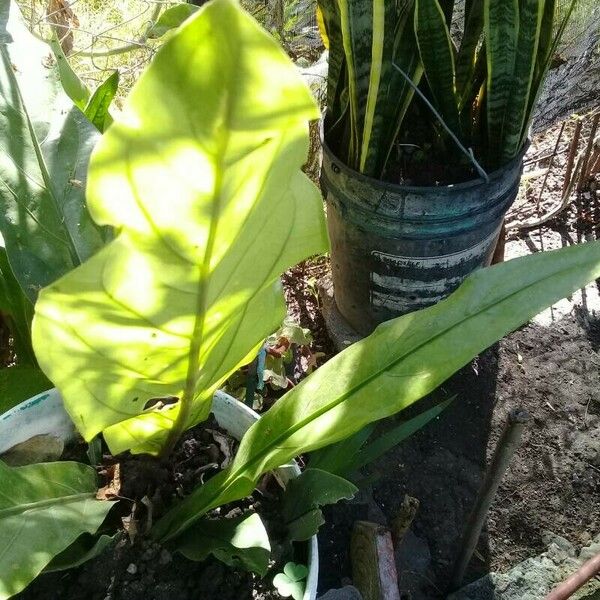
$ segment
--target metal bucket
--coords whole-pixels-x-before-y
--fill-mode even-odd
[[[323,157],[321,185],[327,204],[327,217],[331,248],[331,265],[335,299],[339,311],[360,334],[367,335],[381,322],[431,305],[451,294],[470,273],[490,263],[505,214],[516,198],[523,165],[523,154],[503,168],[491,174],[488,182],[479,179],[460,184],[434,187],[415,187],[392,184],[367,177],[347,167],[323,143]]]

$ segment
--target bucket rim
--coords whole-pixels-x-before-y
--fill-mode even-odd
[[[358,181],[366,183],[375,188],[381,189],[389,192],[422,194],[443,192],[447,193],[458,192],[475,188],[488,186],[503,176],[509,171],[522,164],[525,155],[530,145],[529,137],[520,152],[516,157],[501,167],[488,174],[489,182],[480,177],[456,184],[445,184],[437,186],[424,186],[406,185],[388,182],[365,175],[353,169],[347,165],[335,155],[321,134],[321,144],[324,154],[338,168],[347,175]]]

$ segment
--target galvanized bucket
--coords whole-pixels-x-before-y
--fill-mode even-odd
[[[471,272],[490,263],[506,211],[516,199],[523,163],[523,155],[489,176],[489,182],[479,179],[460,184],[435,187],[414,187],[391,184],[364,176],[345,166],[324,143],[321,185],[327,204],[327,217],[331,248],[331,266],[336,304],[342,315],[360,334],[368,335],[380,322],[432,305],[452,293]]]

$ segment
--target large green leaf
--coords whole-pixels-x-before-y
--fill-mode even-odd
[[[43,66],[51,49],[27,31],[15,2],[5,2],[0,7],[0,139],[0,226],[9,260],[16,278],[31,301],[35,301],[38,290],[85,260],[103,245],[104,234],[89,218],[84,199],[84,183],[89,155],[97,139],[97,133],[62,91],[57,71]]]
[[[62,552],[84,532],[94,533],[103,521],[113,504],[95,500],[96,476],[94,469],[81,464],[69,462],[47,463],[11,468],[0,462],[0,479],[2,486],[0,493],[0,539],[2,543],[0,551],[0,600],[6,599],[20,591],[42,571],[52,558]]]
[[[600,241],[517,259],[477,272],[471,276],[447,299],[432,307],[412,313],[380,325],[373,334],[337,355],[283,397],[248,430],[230,467],[198,488],[155,525],[154,536],[166,540],[189,526],[208,510],[249,493],[261,474],[283,464],[296,455],[320,448],[351,435],[369,423],[399,412],[434,389],[480,352],[547,306],[600,276]]]
[[[454,49],[443,10],[437,0],[416,0],[414,23],[417,42],[426,77],[437,107],[449,128],[456,134],[460,135],[460,127],[456,86],[456,78],[454,58]]]
[[[465,7],[465,23],[459,51],[457,55],[456,64],[456,83],[457,89],[461,97],[461,104],[464,104],[465,98],[465,90],[469,88],[469,84],[474,75],[478,52],[479,45],[483,30],[483,2],[480,0],[473,2],[467,3]]]
[[[292,264],[328,248],[320,193],[300,170],[308,148],[308,119],[318,117],[317,107],[294,66],[274,40],[231,0],[216,0],[206,5],[163,46],[131,92],[121,118],[106,131],[91,160],[88,190],[90,209],[97,223],[119,228],[119,236],[91,259],[40,294],[33,326],[34,346],[41,366],[63,394],[66,408],[87,441],[102,430],[113,452],[129,449],[156,452],[169,446],[184,429],[208,417],[213,392],[283,320],[285,309],[279,275]],[[178,397],[178,403],[157,403],[145,409],[148,400]]]

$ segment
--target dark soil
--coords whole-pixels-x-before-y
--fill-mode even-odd
[[[393,522],[406,493],[421,501],[407,546],[396,550],[402,592],[413,592],[413,598],[441,598],[452,567],[465,521],[472,507],[488,460],[510,409],[521,406],[532,415],[520,446],[495,498],[487,523],[469,570],[468,579],[473,579],[492,570],[505,570],[529,556],[535,556],[546,548],[541,537],[546,531],[561,535],[578,547],[585,546],[598,531],[600,520],[600,361],[600,319],[587,315],[585,327],[576,317],[566,318],[549,328],[531,325],[513,333],[445,383],[442,395],[457,394],[456,400],[441,416],[370,468],[379,478],[372,495],[385,523]],[[365,518],[365,510],[373,514],[373,507],[365,503],[360,507],[330,510],[328,523],[320,534],[321,564],[329,565],[321,574],[321,590],[339,586],[351,577],[348,549],[352,521]],[[418,412],[436,399],[429,397],[409,412]]]
[[[289,315],[303,327],[310,329],[313,339],[310,350],[315,353],[322,353],[320,364],[335,354],[335,349],[327,331],[321,310],[319,297],[317,289],[317,283],[329,270],[329,256],[319,256],[305,261],[288,270],[282,277],[282,281]]]
[[[231,568],[215,559],[194,562],[149,539],[145,534],[151,522],[161,516],[177,498],[188,494],[196,486],[219,471],[235,452],[238,443],[217,426],[213,418],[186,433],[168,461],[162,461],[146,456],[121,455],[117,457],[104,456],[105,465],[99,469],[105,483],[99,494],[109,499],[117,496],[121,500],[110,513],[112,523],[105,523],[104,527],[109,535],[120,529],[114,543],[98,557],[75,569],[40,576],[24,591],[14,597],[18,600],[175,600],[240,600],[249,599],[270,600],[281,597],[272,589],[271,579],[291,557],[291,547],[285,543],[278,510],[280,490],[274,478],[270,476],[251,497],[210,512],[208,518],[235,517],[248,510],[259,512],[272,541],[274,562],[272,568],[264,580],[248,572]],[[118,463],[118,473],[115,477],[115,467]],[[147,506],[153,507],[150,516]],[[120,526],[122,518],[126,527]]]

